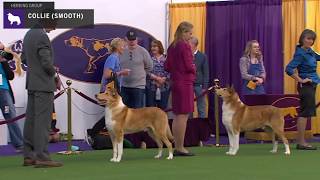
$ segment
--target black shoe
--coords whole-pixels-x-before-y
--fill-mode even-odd
[[[298,144],[297,143],[296,149],[301,150],[317,150],[317,147],[310,146],[306,146]]]
[[[195,156],[195,154],[188,152],[187,153],[175,150],[174,151],[173,155],[176,156]]]
[[[45,168],[60,167],[64,165],[60,162],[58,162],[50,160],[51,161],[35,161],[34,167],[37,168]]]
[[[36,161],[30,158],[24,158],[23,166],[31,166],[35,165]]]

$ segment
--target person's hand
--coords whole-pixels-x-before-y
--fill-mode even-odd
[[[256,80],[257,80],[256,84],[260,85],[261,84],[264,82],[263,79],[264,78],[257,77]]]
[[[305,83],[312,82],[312,80],[308,78],[304,78],[306,79],[303,79],[299,82],[301,83]]]
[[[55,80],[56,90],[60,90],[62,85],[61,79],[59,77],[55,77]]]
[[[162,85],[165,83],[166,79],[165,77],[159,77],[158,82],[161,86]]]
[[[0,62],[2,62],[6,61],[6,59],[0,56]]]
[[[128,76],[129,75],[131,70],[129,69],[122,69],[119,74],[123,76]]]
[[[54,68],[57,74],[58,73],[59,73],[60,70],[58,66],[57,68],[56,65]]]

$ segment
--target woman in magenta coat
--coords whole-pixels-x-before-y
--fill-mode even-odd
[[[171,83],[172,97],[172,104],[173,112],[175,115],[172,127],[175,145],[174,156],[193,156],[194,154],[190,153],[184,146],[184,139],[188,117],[189,113],[193,112],[194,106],[194,102],[193,83],[195,79],[196,68],[193,62],[193,55],[188,41],[192,36],[193,29],[193,25],[188,22],[183,22],[179,24],[174,36],[174,41],[170,45],[167,52],[167,60],[165,66],[166,71],[170,72]]]

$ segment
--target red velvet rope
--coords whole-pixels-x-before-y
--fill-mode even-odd
[[[12,123],[21,119],[25,117],[26,114],[24,114],[26,113],[22,114],[18,116],[17,116],[14,118],[8,120],[4,120],[0,121],[0,125]],[[56,99],[62,95],[65,91],[63,90],[61,91],[54,96],[54,99]]]
[[[104,107],[101,105],[95,100],[81,92],[75,89],[73,89],[76,93],[85,99],[95,104]],[[25,117],[25,114],[22,114],[12,119],[4,121],[0,121],[0,125],[5,124],[11,123],[16,121]],[[209,93],[213,88],[214,87],[209,87],[208,89],[203,92],[202,93],[200,96],[194,98],[194,102],[195,101]],[[65,91],[63,90],[54,96],[55,99],[62,95]],[[169,108],[164,110],[165,112],[169,112],[172,111],[172,108]],[[318,102],[316,106],[317,109],[320,105],[320,102]]]
[[[73,89],[76,93],[85,99],[97,105],[104,107],[104,106],[101,105],[95,100],[81,92],[75,89]]]
[[[76,93],[85,99],[91,102],[100,106],[105,107],[101,105],[97,102],[97,101],[93,99],[79,91],[74,89]],[[211,87],[209,88],[203,92],[202,93],[202,94],[195,98],[194,97],[194,101],[195,101],[200,98],[207,94],[207,93],[213,89],[213,87]],[[172,108],[170,108],[166,109],[163,111],[168,112],[172,111]]]

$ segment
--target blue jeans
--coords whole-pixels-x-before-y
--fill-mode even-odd
[[[158,107],[162,109],[163,110],[165,110],[167,108],[168,100],[170,92],[169,90],[163,91],[161,93],[161,98],[160,100],[156,100],[156,91],[153,91],[149,89],[146,89],[146,106],[149,107]]]
[[[8,120],[16,117],[16,113],[12,98],[10,94],[9,90],[4,89],[0,89],[0,108],[5,119]],[[15,122],[7,124],[12,145],[16,148],[19,148],[23,146],[23,139],[21,131],[17,123],[18,122]]]
[[[205,96],[203,96],[197,99],[197,103],[198,117],[199,118],[206,118],[206,105]],[[194,92],[197,98],[198,97],[199,97],[202,93],[203,87],[202,89],[202,85],[198,86],[194,86]]]
[[[121,93],[122,99],[124,104],[130,108],[139,108],[144,107],[144,99],[145,89],[133,88],[122,87],[121,89]]]

